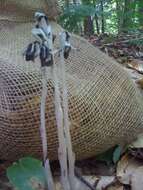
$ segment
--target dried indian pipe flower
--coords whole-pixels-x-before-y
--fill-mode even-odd
[[[40,43],[45,43],[43,42],[47,41],[47,37],[44,31],[42,30],[44,29],[39,28],[39,25],[37,25],[35,26],[37,27],[32,29],[32,33],[35,37]]]
[[[40,12],[36,12],[35,15],[36,21],[41,22],[41,21],[43,17],[46,21],[48,25],[48,18],[44,13]]]
[[[47,46],[46,45],[42,45],[40,49],[40,55],[41,65],[42,67],[47,66],[48,67],[53,65],[53,57],[51,52]]]
[[[26,61],[34,61],[37,56],[39,55],[40,49],[40,43],[37,41],[34,42],[29,44],[25,52],[24,51],[24,56]]]
[[[66,31],[61,33],[62,37],[62,40],[61,38],[62,42],[61,40],[62,45],[64,53],[63,51],[63,54],[65,59],[67,59],[68,58],[72,48],[71,49],[70,38],[70,34]]]
[[[68,59],[71,49],[71,46],[65,46],[64,51],[64,58],[67,59]]]

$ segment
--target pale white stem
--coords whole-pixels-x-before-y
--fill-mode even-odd
[[[54,190],[55,189],[54,184],[53,178],[50,166],[49,160],[48,158],[45,162],[45,171],[46,181],[48,185],[48,190]]]
[[[45,32],[48,44],[49,49],[53,50],[53,42],[52,38],[53,38],[52,34],[52,30],[51,25],[47,24],[46,20],[43,18],[41,21],[39,26],[41,27],[44,32]]]
[[[68,112],[69,112],[68,105],[68,98],[67,89],[66,80],[65,65],[64,58],[63,53],[64,55],[63,48],[63,39],[60,40],[61,44],[62,50],[60,54],[61,66],[62,85],[63,97],[63,106],[64,122],[64,128],[66,141],[68,157],[69,171],[69,177],[71,188],[71,190],[75,190],[75,178],[76,180],[74,171],[75,165],[75,157],[72,150],[72,144],[70,132],[70,126]],[[62,34],[60,36],[62,39]]]
[[[42,88],[41,103],[41,110],[40,108],[41,114],[41,125],[40,130],[42,142],[43,148],[43,157],[44,161],[46,160],[47,156],[47,137],[46,133],[45,120],[45,108],[46,110],[45,106],[46,102],[47,90],[47,80],[45,75],[46,73],[45,74],[46,70],[45,69],[47,68],[44,68],[44,70],[42,70]]]
[[[48,186],[48,190],[54,190],[54,184],[51,172],[49,161],[47,158],[47,153],[48,155],[47,148],[47,138],[46,131],[45,118],[46,102],[47,90],[48,92],[47,84],[47,80],[46,73],[47,75],[46,68],[42,68],[42,87],[41,104],[41,110],[40,108],[41,114],[41,125],[40,130],[42,142],[43,150],[44,167],[46,180]]]
[[[70,190],[70,188],[68,180],[68,175],[67,160],[67,156],[66,143],[64,135],[63,120],[63,113],[61,105],[61,100],[59,87],[57,75],[58,73],[56,65],[54,65],[53,72],[54,81],[55,93],[55,110],[56,118],[58,133],[59,144],[58,155],[60,164],[61,172],[61,177],[62,185],[64,190]]]
[[[49,48],[50,49],[51,49],[53,56],[53,68],[52,66],[53,74],[53,78],[55,90],[55,109],[57,128],[58,132],[59,146],[58,153],[61,170],[61,177],[62,185],[64,190],[70,190],[70,187],[68,175],[67,156],[67,150],[66,141],[64,133],[63,118],[63,113],[61,103],[60,91],[59,86],[59,82],[57,77],[58,75],[58,71],[56,65],[54,61],[54,54],[52,40],[52,32],[51,27],[46,21],[44,18],[42,18],[40,24],[39,22],[39,27],[45,32],[47,40],[47,44]],[[50,169],[49,166],[49,165],[46,167]],[[45,152],[48,150],[44,149]],[[43,104],[45,103],[43,99]],[[44,138],[43,141],[45,144]],[[47,185],[50,187],[49,185],[51,184]],[[48,164],[48,162],[46,163]]]
[[[40,129],[42,142],[43,150],[44,167],[46,180],[48,186],[48,190],[55,190],[54,183],[50,166],[49,159],[47,158],[48,156],[48,150],[47,139],[46,130],[45,117],[46,103],[46,99],[48,90],[47,85],[47,79],[48,69],[47,67],[43,67],[42,69],[41,67],[42,75],[42,87],[41,104],[41,110],[40,108],[41,114],[41,125]],[[48,39],[46,35],[42,29],[44,28],[40,28],[38,29],[33,29],[32,32],[35,36],[38,36],[39,32],[44,38],[44,39],[48,41]],[[40,26],[43,23],[39,23]],[[38,40],[41,42],[41,39]]]
[[[58,134],[59,144],[58,155],[60,164],[61,172],[61,177],[62,185],[64,190],[70,190],[70,188],[68,180],[68,176],[67,161],[67,155],[66,144],[64,135],[63,122],[63,112],[61,106],[61,102],[59,86],[59,82],[57,77],[58,73],[56,65],[54,59],[54,54],[52,40],[52,33],[51,26],[49,25],[47,25],[46,21],[43,19],[42,18],[41,26],[44,31],[47,35],[48,39],[48,46],[51,50],[53,55],[53,78],[55,90],[55,111],[56,119]],[[49,34],[50,32],[50,36]]]
[[[68,114],[68,98],[67,93],[65,74],[64,69],[64,65],[62,62],[61,66],[62,68],[63,88],[63,104],[64,120],[64,127],[66,139],[67,148],[68,152],[68,156],[69,170],[69,178],[71,186],[71,189],[74,190],[75,190],[75,175],[74,171],[75,161],[75,157],[72,150],[71,136],[70,133],[70,126]]]

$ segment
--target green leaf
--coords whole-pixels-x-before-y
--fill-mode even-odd
[[[41,161],[38,160],[30,157],[26,157],[19,160],[19,162],[15,163],[10,167],[7,170],[7,174],[8,178],[13,186],[16,187],[17,190],[38,190],[39,186],[40,187],[44,189],[45,184],[44,169],[42,166],[42,165]]]
[[[117,146],[114,151],[113,154],[113,161],[115,164],[119,161],[121,154],[122,149],[121,148],[120,146]]]
[[[73,15],[76,16],[81,16],[83,17],[95,15],[95,11],[96,11],[94,7],[90,5],[77,5],[79,6],[75,5],[70,5],[70,6],[69,8],[65,8],[64,11],[63,15],[64,14],[67,16]]]
[[[107,165],[111,165],[112,163],[116,164],[119,159],[121,155],[121,147],[119,146],[114,146],[116,147],[111,148],[105,152],[101,154],[96,156],[96,160],[98,160],[106,162]]]
[[[111,165],[113,160],[113,156],[114,148],[112,148],[103,153],[96,156],[96,160],[97,160],[101,161],[106,162],[107,165]]]

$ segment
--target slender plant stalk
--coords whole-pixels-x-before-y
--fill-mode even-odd
[[[38,25],[42,30],[43,31],[38,30],[39,32],[43,34],[45,41],[41,42],[46,44],[49,49],[50,51],[51,49],[53,63],[52,67],[50,69],[52,78],[54,83],[55,91],[55,111],[57,127],[59,143],[58,154],[61,170],[61,179],[62,185],[64,190],[76,190],[75,185],[75,177],[74,170],[75,158],[72,150],[72,146],[69,126],[68,107],[68,100],[66,82],[65,72],[64,55],[64,44],[61,44],[60,59],[61,57],[61,65],[58,66],[55,64],[54,57],[53,45],[52,36],[53,38],[51,26],[49,25],[44,17],[42,17],[42,18],[38,24]],[[42,86],[41,107],[41,130],[40,128],[41,133],[43,148],[43,153],[45,168],[45,172],[48,186],[49,190],[54,190],[54,185],[51,171],[49,161],[47,158],[48,151],[47,150],[47,138],[46,134],[45,117],[45,110],[47,91],[48,91],[47,86],[47,70],[45,70],[49,68],[43,67],[42,70]],[[62,100],[60,91],[59,84],[58,74],[61,74],[62,78]],[[60,41],[64,43],[64,41],[60,40]],[[34,30],[36,34],[37,34],[35,30]]]
[[[41,110],[40,108],[41,114],[41,124],[40,131],[42,140],[43,150],[43,156],[44,162],[46,161],[47,157],[47,137],[46,133],[45,120],[45,111],[46,107],[45,109],[46,102],[47,90],[48,92],[47,85],[46,72],[46,68],[41,68],[43,69],[42,72],[42,88],[41,103]]]
[[[64,56],[64,51],[63,49],[64,45],[62,44],[63,40],[62,37],[62,33],[60,36],[61,39],[60,40],[62,51],[60,53],[60,57],[61,63],[60,67],[62,79],[62,83],[63,101],[63,112],[64,118],[63,116],[64,126],[64,130],[66,142],[67,150],[67,157],[69,168],[69,178],[71,189],[71,190],[75,190],[75,184],[76,186],[75,179],[75,175],[74,171],[75,167],[75,157],[72,150],[72,144],[70,132],[70,126],[68,112],[69,112],[68,105],[68,96],[67,92],[66,77],[65,67]]]
[[[46,70],[48,68],[41,68],[43,69],[42,72],[42,88],[41,105],[41,125],[40,129],[42,142],[43,150],[44,167],[45,172],[46,180],[48,186],[48,190],[54,190],[54,184],[53,180],[50,166],[49,159],[47,159],[48,155],[47,146],[48,148],[47,141],[46,129],[45,122],[45,112],[47,91],[48,91],[47,87],[47,83]]]
[[[53,58],[53,62],[52,71],[53,69],[52,77],[54,82],[55,92],[55,111],[57,126],[58,134],[59,144],[58,155],[60,164],[61,172],[61,177],[62,185],[64,190],[70,190],[70,186],[68,180],[68,175],[67,160],[67,156],[66,143],[64,135],[63,120],[63,113],[61,105],[61,99],[60,95],[59,82],[57,76],[58,76],[58,72],[57,67],[54,60],[53,48],[52,39],[52,31],[50,31],[50,36],[48,40],[48,45],[51,50],[52,50]],[[49,25],[44,21],[41,23],[41,27],[47,35],[48,37],[49,30],[51,30]]]
[[[47,139],[46,131],[45,118],[46,101],[46,99],[48,90],[47,85],[47,69],[49,68],[43,67],[42,69],[41,67],[42,75],[42,88],[41,105],[41,126],[40,130],[41,134],[43,149],[43,153],[44,165],[46,180],[48,186],[48,190],[53,190],[55,189],[54,184],[54,183],[51,170],[50,165],[50,163],[48,157],[48,153],[47,148],[48,150]],[[39,23],[43,29],[44,29],[46,25],[44,24],[47,22],[43,22]],[[46,33],[47,31],[48,30],[44,31]],[[48,43],[48,39],[47,37],[47,41]],[[50,39],[49,41],[51,42]]]
[[[61,172],[61,177],[62,185],[64,189],[65,190],[70,190],[70,186],[68,180],[68,175],[67,160],[67,156],[66,143],[64,135],[63,120],[63,113],[61,105],[61,100],[59,87],[58,83],[57,74],[57,68],[55,64],[54,67],[54,75],[53,73],[54,78],[55,94],[55,111],[57,124],[58,134],[59,144],[58,155],[60,164]]]

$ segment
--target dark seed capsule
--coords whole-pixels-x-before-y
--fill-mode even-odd
[[[71,50],[71,46],[65,46],[64,51],[64,57],[66,60],[69,56]]]
[[[53,44],[55,42],[56,36],[57,35],[53,35],[52,38]]]
[[[43,42],[45,40],[42,34],[38,34],[38,35],[41,39]]]
[[[38,55],[39,46],[40,46],[39,42],[35,41],[35,42],[29,44],[25,52],[25,60],[28,61],[34,61],[35,59]]]
[[[45,20],[48,25],[48,17],[45,15],[46,16],[42,15],[38,17],[37,16],[37,21],[40,22],[41,22],[42,19],[46,19]]]
[[[44,45],[43,44],[40,50],[40,55],[41,65],[42,67],[47,66],[48,67],[53,65],[53,58],[51,53],[49,49],[49,48]]]
[[[68,42],[70,38],[70,36],[68,32],[67,31],[65,32],[66,36],[66,41]]]
[[[36,47],[35,48],[34,43],[33,45],[32,43],[28,45],[25,56],[26,61],[34,61],[35,57]]]

